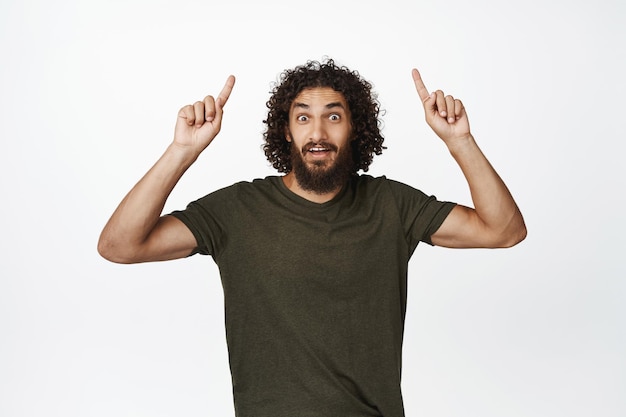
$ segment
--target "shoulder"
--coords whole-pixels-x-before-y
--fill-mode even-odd
[[[236,197],[240,195],[269,192],[275,188],[276,181],[278,177],[276,176],[270,176],[263,178],[259,178],[248,181],[240,181],[211,192],[198,200],[198,201],[207,200],[228,200]]]
[[[210,205],[214,207],[218,207],[226,215],[238,213],[243,210],[269,208],[284,203],[285,197],[285,192],[281,189],[282,183],[281,177],[277,176],[269,176],[264,178],[259,178],[248,181],[241,181],[213,192],[199,200],[200,204]]]
[[[397,208],[402,212],[415,210],[422,211],[426,207],[430,207],[437,212],[441,207],[448,211],[457,204],[446,200],[440,200],[436,195],[427,193],[412,185],[384,176],[374,177],[367,175],[360,175],[356,181],[356,189],[362,191],[356,192],[362,196],[365,195],[371,198],[375,196],[379,199],[394,201]]]
[[[396,194],[414,193],[425,194],[418,189],[412,186],[397,180],[391,179],[384,175],[375,177],[370,175],[362,174],[354,177],[354,183],[356,188],[362,188],[370,190],[387,191]]]
[[[387,185],[391,181],[385,176],[379,176],[375,177],[367,174],[361,174],[353,177],[352,183],[357,187],[363,187],[372,188],[379,187]]]

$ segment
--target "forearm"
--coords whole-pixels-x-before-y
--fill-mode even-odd
[[[158,222],[166,201],[173,189],[189,166],[197,159],[172,143],[161,157],[136,185],[127,194],[116,209],[102,231],[98,244],[98,251],[106,258],[112,258],[134,253],[148,237]]]
[[[477,219],[486,232],[498,245],[507,246],[517,243],[525,237],[526,231],[522,215],[508,188],[484,155],[471,135],[448,145],[448,149],[460,167],[468,183]]]

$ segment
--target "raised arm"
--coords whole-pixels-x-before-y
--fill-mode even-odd
[[[477,145],[470,131],[467,114],[461,101],[438,90],[430,94],[425,86],[417,69],[413,69],[412,74],[416,89],[423,104],[427,123],[444,142],[464,174],[469,186],[474,208],[459,205],[455,207],[437,231],[431,237],[432,243],[439,246],[462,248],[476,247],[493,248],[514,246],[526,237],[526,229],[522,215],[509,190]]]
[[[204,100],[182,107],[178,114],[173,141],[158,161],[130,191],[121,202],[103,229],[98,244],[98,251],[105,259],[118,263],[133,263],[174,259],[188,256],[196,245],[195,237],[182,222],[171,216],[162,216],[162,210],[169,195],[184,173],[196,160],[200,154],[212,141],[220,131],[224,107],[231,93],[235,80],[233,76],[229,76],[224,87],[216,99],[208,95]]]

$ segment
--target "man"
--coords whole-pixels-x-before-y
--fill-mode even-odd
[[[356,174],[360,170],[367,171],[374,154],[380,154],[384,148],[378,120],[379,106],[370,84],[357,74],[330,61],[311,62],[283,72],[268,103],[264,151],[269,161],[283,175],[239,183],[210,194],[189,205],[185,210],[161,216],[166,199],[179,179],[220,131],[223,109],[236,82],[231,75],[216,100],[211,96],[179,110],[173,141],[161,158],[125,197],[101,233],[98,249],[102,256],[114,262],[129,263],[174,259],[199,253],[211,255],[219,267],[224,290],[227,339],[237,417],[373,416],[400,417],[404,415],[400,382],[408,262],[419,241],[446,247],[510,247],[524,239],[526,232],[523,218],[509,191],[475,143],[462,102],[439,91],[429,93],[415,68],[412,73],[417,92],[424,105],[427,123],[444,142],[467,178],[475,208],[439,201],[411,187],[389,179]]]

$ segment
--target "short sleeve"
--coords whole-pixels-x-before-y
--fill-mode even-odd
[[[433,195],[428,195],[421,191],[408,185],[392,180],[388,180],[389,187],[393,195],[398,209],[405,235],[412,251],[414,250],[419,242],[424,242],[432,246],[431,237],[439,228],[456,204],[448,201],[440,201]]]
[[[214,257],[219,253],[225,235],[224,230],[231,212],[229,201],[232,202],[231,195],[233,191],[233,187],[229,187],[224,189],[216,191],[188,204],[184,210],[179,210],[171,212],[170,214],[180,220],[187,226],[194,236],[198,245],[190,255],[197,254],[210,255]]]

